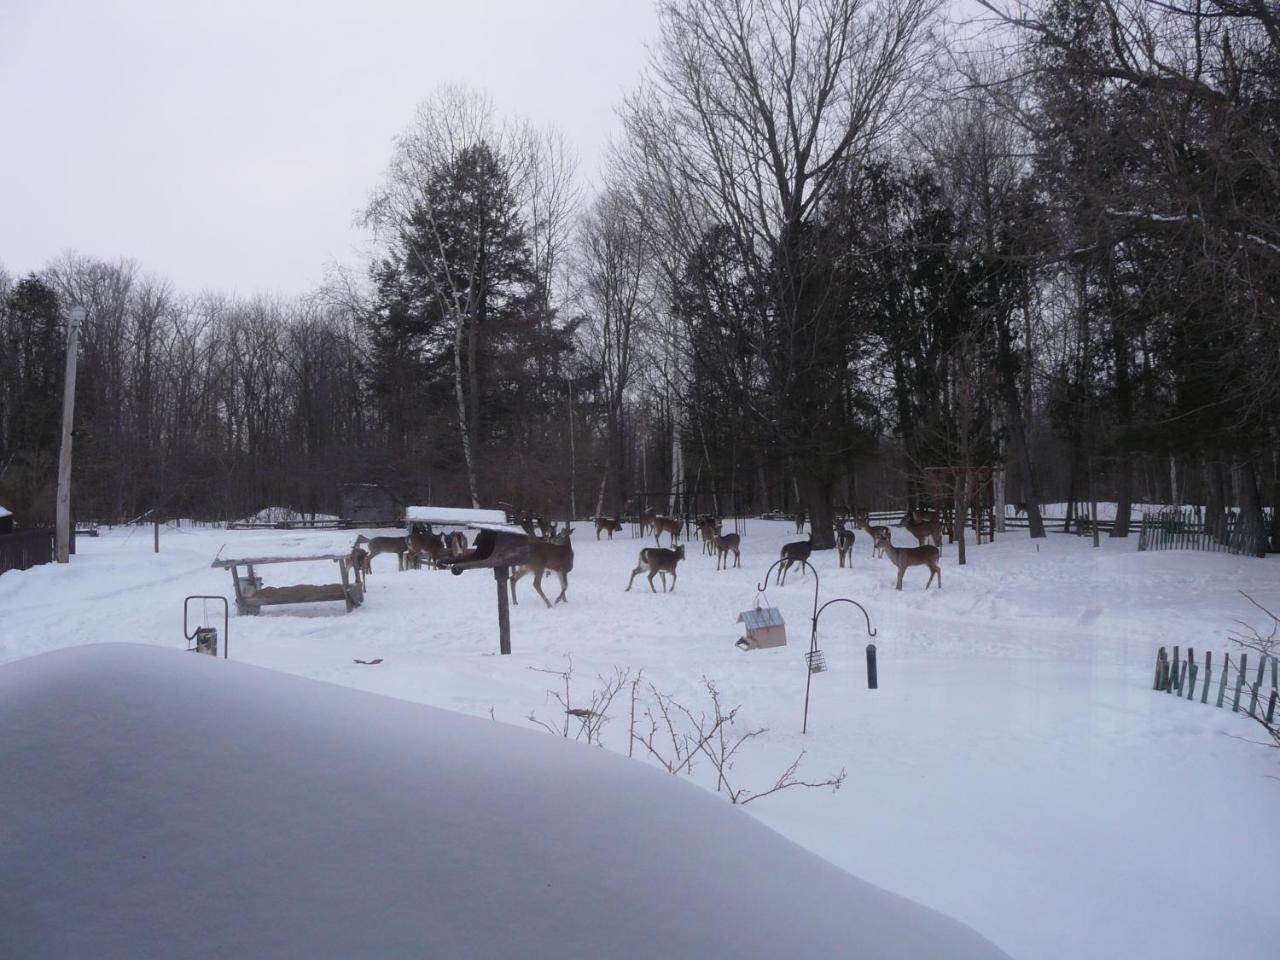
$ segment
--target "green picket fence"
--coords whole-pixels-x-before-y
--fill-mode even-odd
[[[1255,653],[1256,671],[1250,671],[1249,653],[1223,654],[1221,661],[1215,664],[1212,652],[1206,651],[1202,661],[1198,660],[1193,648],[1187,648],[1185,660],[1180,655],[1180,647],[1173,646],[1172,660],[1164,646],[1157,651],[1153,689],[1192,701],[1223,707],[1229,705],[1233,712],[1246,712],[1251,717],[1262,719],[1269,725],[1274,723],[1280,691],[1280,660],[1276,656]]]
[[[1225,516],[1217,532],[1208,531],[1193,509],[1166,509],[1143,514],[1139,533],[1138,550],[1192,550],[1254,556],[1264,556],[1268,543],[1268,532],[1266,525],[1241,514]]]

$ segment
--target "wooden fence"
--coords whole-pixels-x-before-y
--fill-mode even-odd
[[[1234,554],[1260,557],[1265,555],[1268,542],[1267,526],[1242,514],[1223,516],[1219,531],[1206,529],[1206,525],[1193,509],[1171,509],[1143,514],[1139,534],[1138,551],[1181,549],[1214,552],[1226,552]]]
[[[53,562],[54,556],[55,530],[51,528],[31,528],[0,536],[0,575],[12,570],[23,571],[37,565]]]
[[[1154,689],[1192,701],[1198,699],[1201,704],[1213,703],[1221,709],[1229,702],[1234,713],[1245,709],[1250,717],[1262,719],[1269,725],[1274,723],[1280,682],[1280,661],[1276,656],[1256,654],[1257,668],[1250,683],[1249,653],[1238,653],[1233,661],[1231,654],[1224,654],[1218,670],[1215,699],[1213,695],[1215,665],[1212,653],[1206,650],[1202,664],[1198,662],[1193,648],[1187,648],[1185,659],[1181,659],[1179,647],[1174,645],[1171,660],[1166,647],[1160,647],[1156,656]],[[1270,681],[1269,693],[1265,685],[1268,672]]]

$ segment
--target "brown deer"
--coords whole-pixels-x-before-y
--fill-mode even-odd
[[[806,519],[806,515],[804,511],[800,511],[795,514],[794,519],[796,527],[795,533],[803,533]]]
[[[855,525],[870,535],[873,545],[873,557],[882,556],[883,552],[879,541],[882,536],[886,538],[890,536],[890,530],[888,526],[878,525],[870,525],[869,520],[869,512],[861,511],[854,516]]]
[[[640,536],[646,536],[654,527],[656,517],[656,513],[650,510],[646,510],[639,516]]]
[[[798,541],[782,545],[780,556],[782,561],[775,579],[779,586],[785,585],[785,575],[795,562],[807,562],[813,549],[813,536],[811,532],[807,541]]]
[[[408,560],[415,568],[419,566],[424,556],[431,567],[438,568],[440,560],[450,553],[449,548],[441,535],[435,533],[428,527],[424,533],[419,529],[414,530],[409,534]]]
[[[713,543],[721,531],[721,521],[706,515],[698,521],[697,528],[703,544],[703,554],[712,555],[714,551]]]
[[[883,553],[898,569],[896,589],[901,592],[904,573],[908,568],[916,566],[928,566],[931,572],[925,590],[931,585],[936,574],[941,589],[941,573],[938,565],[939,549],[932,545],[922,545],[914,547],[900,548],[893,546],[890,536],[887,532],[877,539]]]
[[[940,548],[942,543],[942,532],[943,526],[937,511],[916,510],[905,513],[898,526],[904,528],[917,539],[919,545],[924,546],[927,540],[932,539],[935,546]]]
[[[369,555],[367,551],[357,544],[353,546],[347,562],[349,567],[354,571],[359,582],[370,572],[369,561]]]
[[[594,520],[596,535],[596,539],[599,540],[601,531],[607,532],[610,540],[615,532],[621,533],[623,527],[622,523],[616,518],[604,517],[596,517]]]
[[[399,571],[406,570],[406,554],[409,549],[409,537],[379,537],[369,538],[364,535],[357,536],[356,546],[367,545],[367,553],[366,570],[371,572],[371,563],[373,558],[382,553],[396,553]]]
[[[450,556],[454,558],[458,557],[469,549],[469,546],[466,534],[460,531],[455,531],[447,535],[446,542]]]
[[[836,545],[838,552],[840,568],[845,568],[846,560],[850,560],[848,565],[852,566],[850,556],[855,540],[855,533],[846,528],[846,521],[838,518],[835,522],[836,530]]]
[[[630,590],[636,576],[647,569],[651,592],[656,592],[653,583],[655,575],[661,575],[664,591],[667,592],[666,573],[670,572],[672,576],[671,591],[674,591],[677,578],[677,565],[685,556],[684,545],[678,545],[674,550],[661,548],[645,548],[640,551],[637,564],[632,573],[626,591]],[[659,522],[664,518],[658,518]]]
[[[683,530],[683,523],[679,518],[660,516],[654,516],[653,527],[656,544],[660,545],[660,537],[662,533],[668,533],[670,538],[670,545],[674,547]]]
[[[543,576],[548,570],[557,574],[561,589],[554,603],[567,602],[567,589],[568,575],[573,569],[574,553],[570,538],[573,530],[567,526],[560,533],[548,540],[529,538],[529,558],[527,563],[514,569],[510,577],[511,600],[514,605],[519,605],[516,596],[516,582],[526,574],[533,573],[533,586],[548,608],[554,606],[544,593],[541,586]]]
[[[717,535],[714,540],[717,559],[717,570],[728,568],[727,557],[730,551],[735,555],[734,567],[741,567],[740,544],[740,536],[736,533]]]

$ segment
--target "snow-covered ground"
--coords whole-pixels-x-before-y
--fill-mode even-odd
[[[1225,650],[1234,619],[1257,617],[1238,590],[1280,607],[1277,561],[1183,552],[1135,553],[1136,536],[1092,550],[1087,539],[1055,533],[1036,544],[1020,532],[969,550],[969,565],[956,568],[954,547],[943,548],[943,590],[921,590],[926,574],[910,570],[902,594],[893,591],[894,571],[859,533],[852,569],[839,570],[834,552],[816,554],[823,600],[846,595],[866,604],[878,633],[880,690],[866,690],[862,617],[846,604],[827,610],[819,633],[830,671],[814,676],[807,736],[800,733],[813,580],[793,577],[767,594],[790,624],[789,647],[744,653],[735,648],[737,613],[752,606],[757,582],[794,527],[753,519],[743,540],[743,569],[721,572],[692,545],[674,594],[651,594],[642,576],[624,593],[641,542],[624,536],[596,543],[587,523],[578,528],[568,604],[547,611],[525,577],[512,616],[513,656],[498,657],[493,578],[487,573],[397,572],[390,557],[376,559],[366,604],[350,616],[338,605],[280,609],[231,621],[230,659],[533,728],[529,714],[558,725],[564,714],[548,693],[571,655],[575,702],[620,666],[698,711],[707,707],[701,677],[713,679],[728,707],[741,704],[740,725],[769,731],[744,746],[733,772],[741,786],[765,790],[802,749],[801,778],[823,779],[845,768],[849,777],[840,791],[794,789],[761,799],[745,809],[766,824],[858,877],[954,916],[1018,958],[1223,956],[1248,957],[1274,957],[1274,887],[1258,881],[1256,865],[1280,863],[1280,761],[1247,718],[1150,691],[1155,650],[1161,644]],[[155,556],[149,531],[119,530],[79,542],[75,562],[0,577],[0,663],[84,642],[131,641],[181,648],[182,597],[190,593],[231,594],[230,576],[208,566],[215,554],[267,554],[284,540],[328,534],[183,529],[166,531]],[[626,752],[628,713],[625,695],[615,702],[603,734],[606,747]],[[286,566],[261,569],[268,583],[304,580]],[[693,778],[714,791],[715,777],[703,762]],[[331,579],[332,563],[317,565],[316,576]]]

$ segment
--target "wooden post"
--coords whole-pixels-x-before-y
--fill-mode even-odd
[[[71,530],[70,523],[70,487],[72,456],[72,434],[74,419],[75,389],[79,328],[85,317],[85,309],[80,306],[73,306],[68,312],[68,323],[65,365],[61,444],[59,460],[56,508],[56,562],[69,563]]]
[[[1230,664],[1229,654],[1224,654],[1224,662],[1222,676],[1220,682],[1216,705],[1220,708],[1224,706],[1224,699]]]
[[[1280,695],[1280,691],[1273,687],[1271,692],[1266,714],[1265,719],[1268,724],[1272,723],[1274,718],[1278,695]]]
[[[1180,661],[1180,648],[1174,645],[1174,650],[1172,662],[1170,683],[1166,686],[1166,692],[1173,693],[1175,689],[1179,689]]]
[[[1162,686],[1163,672],[1163,665],[1167,655],[1166,651],[1164,647],[1160,647],[1157,653],[1153,689],[1157,691],[1161,690]]]
[[[1247,654],[1241,654],[1239,666],[1237,672],[1237,679],[1234,694],[1233,706],[1232,708],[1233,712],[1238,712],[1239,708],[1241,694],[1245,679],[1245,675],[1247,671]]]
[[[1207,698],[1212,676],[1211,668],[1212,660],[1212,653],[1206,650],[1206,661],[1205,668],[1206,672],[1201,697],[1201,704],[1207,703]]]
[[[154,526],[154,544],[153,553],[159,553],[160,527],[160,522],[158,518],[153,520]]]
[[[1089,488],[1091,512],[1092,542],[1092,547],[1096,548],[1100,547],[1098,527],[1097,504],[1094,477],[1094,466],[1093,459],[1091,456],[1088,461],[1089,477]]]
[[[494,567],[494,574],[497,588],[498,619],[500,639],[500,654],[507,655],[511,654],[510,633],[509,604],[507,592],[510,573],[508,566]]]

